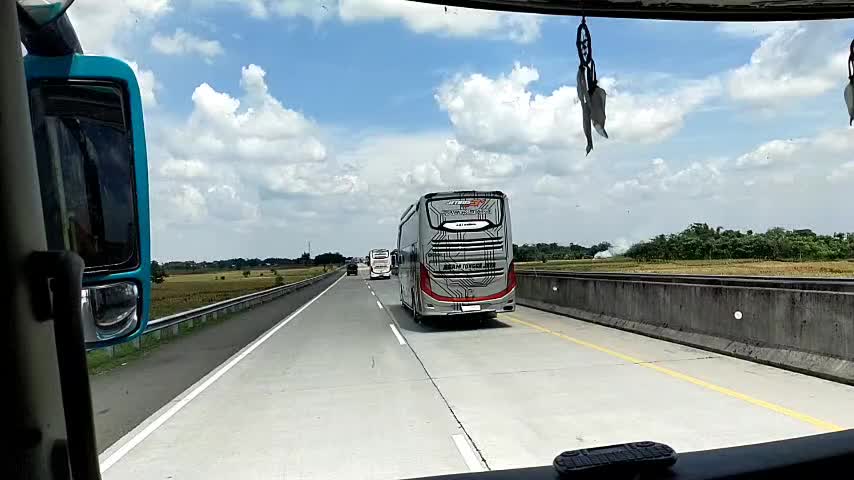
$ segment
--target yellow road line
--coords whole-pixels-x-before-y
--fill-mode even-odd
[[[596,344],[575,338],[528,321],[523,320],[509,314],[503,315],[515,322],[541,332],[550,334],[571,342],[612,356],[690,383],[717,392],[801,421],[805,422],[825,431],[841,431],[845,428],[834,424],[791,409],[744,394],[664,367],[607,348]]]

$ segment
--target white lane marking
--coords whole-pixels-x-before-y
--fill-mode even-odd
[[[382,304],[378,301],[380,300],[376,300],[376,303],[379,309],[383,309]]]
[[[396,326],[392,323],[393,324],[389,324],[389,326],[397,339],[400,345],[406,345],[406,341],[405,340],[398,330]]]
[[[341,281],[342,277],[281,321],[231,359],[217,369],[214,374],[184,397],[168,410],[152,422],[144,429],[138,433],[108,457],[100,464],[101,472],[105,472],[172,417],[237,364],[318,299]]]
[[[481,472],[485,470],[481,462],[464,435],[462,434],[454,434],[452,438],[463,459],[471,472]]]
[[[374,296],[376,296],[375,292],[371,291],[371,294]]]

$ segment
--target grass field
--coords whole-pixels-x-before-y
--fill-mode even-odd
[[[241,271],[228,271],[212,273],[171,275],[164,282],[153,286],[150,318],[154,319],[269,288],[275,286],[275,275],[268,269],[252,270],[250,277],[244,278]],[[277,269],[278,274],[283,277],[285,283],[292,283],[324,273],[322,267],[301,268]]]
[[[815,277],[854,277],[854,261],[811,261],[795,262],[752,260],[713,260],[642,262],[618,257],[613,259],[591,260],[554,260],[546,263],[538,262],[521,262],[517,264],[520,270],[546,270],[588,272],[616,272],[639,273],[681,274],[753,276],[792,276]]]

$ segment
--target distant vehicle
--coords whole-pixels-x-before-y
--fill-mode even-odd
[[[457,191],[424,195],[401,215],[398,236],[398,252],[401,303],[412,311],[417,322],[423,316],[463,314],[468,313],[514,311],[516,280],[513,258],[509,208],[507,196],[499,191]]]
[[[375,249],[370,251],[368,259],[369,259],[369,279],[382,278],[390,279],[391,274],[391,256],[389,250],[385,249]]]
[[[349,263],[347,266],[347,275],[358,275],[358,266],[354,261],[353,263]]]

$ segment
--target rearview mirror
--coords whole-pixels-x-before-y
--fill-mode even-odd
[[[140,299],[138,286],[132,282],[120,282],[104,285],[85,287],[82,291],[81,304],[83,324],[84,339],[89,345],[106,339],[125,337],[134,331],[139,323],[138,314]]]
[[[129,340],[144,331],[150,300],[150,264],[147,163],[141,99],[136,78],[129,65],[113,58],[78,55],[58,57],[40,57],[28,55],[25,59],[30,107],[48,246],[50,250],[71,250],[81,256],[85,263],[82,305],[83,327],[87,348],[95,348]]]

